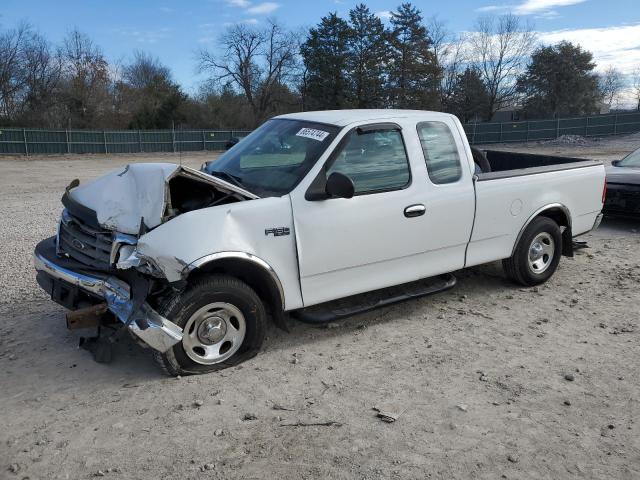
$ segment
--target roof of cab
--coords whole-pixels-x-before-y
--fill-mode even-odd
[[[418,110],[384,109],[347,109],[345,110],[334,110],[303,112],[281,115],[274,118],[281,119],[302,120],[335,125],[341,127],[348,125],[355,122],[384,120],[389,121],[394,119],[407,118],[421,118],[428,114],[431,118],[439,116],[446,118],[452,116],[447,113]]]

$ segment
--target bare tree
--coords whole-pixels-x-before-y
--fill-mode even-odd
[[[253,112],[255,125],[264,121],[274,104],[278,91],[291,80],[296,66],[299,43],[297,38],[274,21],[270,20],[265,28],[258,28],[243,24],[237,24],[229,28],[220,40],[225,53],[219,55],[206,51],[200,52],[200,70],[210,72],[215,82],[220,85],[230,84],[244,94]]]
[[[622,73],[614,67],[610,66],[599,76],[598,81],[601,96],[603,103],[607,104],[610,108],[617,104],[620,95],[625,85]]]
[[[636,101],[636,109],[640,112],[640,67],[634,71],[632,79],[632,91]]]
[[[437,64],[441,66],[440,91],[440,103],[442,107],[446,109],[453,93],[456,83],[457,76],[463,72],[467,59],[466,46],[463,38],[452,33],[446,26],[445,22],[435,15],[427,20],[427,29],[432,42],[432,48]]]
[[[485,118],[489,121],[496,111],[513,103],[517,95],[516,86],[517,77],[523,71],[527,61],[536,44],[536,35],[531,25],[523,22],[520,17],[512,14],[497,16],[483,16],[477,21],[476,30],[468,35],[468,43],[473,62],[480,72],[489,92],[489,103]]]
[[[142,89],[150,86],[159,81],[166,83],[171,83],[171,72],[169,68],[161,63],[158,58],[137,49],[134,53],[134,57],[132,62],[125,65],[122,69],[122,76],[124,81],[133,88]]]
[[[39,117],[36,123],[45,123],[50,108],[55,101],[55,93],[60,77],[60,65],[59,58],[52,52],[49,42],[36,32],[26,23],[22,23],[15,29],[7,31],[0,35],[0,115],[5,123],[16,123],[31,124],[35,116]]]
[[[76,29],[70,31],[64,40],[59,53],[62,62],[63,80],[63,97],[68,113],[68,122],[77,127],[100,127],[101,117],[110,109],[110,93],[111,81],[108,64],[102,53],[101,49],[85,34]]]

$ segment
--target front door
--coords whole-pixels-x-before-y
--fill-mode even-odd
[[[438,192],[454,204],[451,209],[441,201],[433,201],[436,190],[428,180],[426,167],[415,125],[410,129],[387,123],[356,128],[347,133],[324,166],[326,177],[337,171],[351,177],[355,187],[355,196],[349,199],[335,198],[308,201],[304,191],[297,190],[291,193],[298,250],[301,287],[305,306],[403,283],[459,268],[464,264],[464,249],[468,240],[473,219],[473,193],[470,178],[466,178],[469,188],[462,194],[460,187]],[[448,233],[440,234],[447,226],[439,222],[448,218],[457,225]],[[455,219],[449,217],[460,213],[456,205],[463,205],[464,214]],[[438,204],[439,213],[433,211],[433,204]],[[445,248],[455,245],[455,251]],[[414,157],[410,163],[408,152]]]

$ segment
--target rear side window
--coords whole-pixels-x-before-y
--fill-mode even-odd
[[[448,126],[442,122],[432,121],[434,122],[422,122],[417,125],[417,129],[423,152],[430,180],[435,184],[444,184],[456,182],[461,178],[462,172],[460,160],[457,147],[454,139]]]
[[[406,186],[410,179],[410,172],[406,152],[400,130],[385,130],[361,132],[355,130],[350,133],[346,143],[327,172],[327,177],[334,172],[339,172],[350,177],[354,184],[356,194],[361,194],[400,189]]]

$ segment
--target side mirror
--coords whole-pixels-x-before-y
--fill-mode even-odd
[[[225,146],[225,150],[229,150],[230,149],[234,146],[239,143],[240,139],[237,137],[232,137],[226,142]]]
[[[620,162],[620,160],[613,160],[611,163],[612,166],[618,166]]]
[[[355,188],[352,180],[347,176],[338,172],[333,172],[328,178],[326,182],[325,189],[326,194],[330,197],[337,198],[344,198],[348,199],[353,197],[355,192]]]

